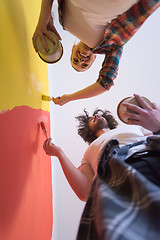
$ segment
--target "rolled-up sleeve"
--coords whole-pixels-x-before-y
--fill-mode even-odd
[[[114,80],[116,77],[118,73],[119,62],[122,54],[123,48],[124,47],[121,47],[114,51],[108,52],[105,54],[105,58],[103,64],[102,63],[102,68],[99,73],[99,77],[97,81],[101,86],[108,90],[110,89],[110,87],[114,85]]]

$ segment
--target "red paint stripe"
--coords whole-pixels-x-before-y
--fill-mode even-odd
[[[48,133],[50,133],[50,113],[42,110],[33,109],[27,106],[22,106],[20,107],[16,107],[10,111],[0,114],[0,124],[1,128],[0,137],[0,188],[1,197],[0,204],[0,239],[7,240],[11,239],[14,240],[50,240],[52,233],[52,190],[51,167],[51,158],[44,153],[43,144],[45,137],[38,123],[43,120],[46,126]]]

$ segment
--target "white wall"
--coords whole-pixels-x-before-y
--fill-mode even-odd
[[[120,100],[127,96],[132,96],[134,92],[147,97],[152,101],[155,102],[160,106],[160,101],[159,97],[160,93],[160,62],[159,58],[160,50],[160,29],[159,25],[160,21],[160,9],[158,9],[145,23],[142,27],[124,48],[123,56],[120,63],[119,74],[115,81],[115,85],[107,92],[102,95],[89,99],[71,102],[61,107],[56,105],[52,102],[50,103],[51,119],[51,133],[53,140],[53,142],[60,146],[73,163],[77,166],[79,165],[84,152],[87,146],[80,138],[77,134],[76,123],[75,117],[80,113],[83,113],[83,109],[87,108],[91,114],[96,107],[105,108],[111,111],[116,117],[116,107]],[[75,240],[78,227],[79,221],[84,205],[73,193],[62,172],[61,168],[57,159],[53,157],[52,161],[53,167],[53,207],[54,211],[53,228],[53,240]],[[104,56],[97,56],[96,61],[88,72],[83,73],[79,73],[72,69],[70,62],[71,47],[76,39],[68,33],[62,30],[61,26],[57,22],[57,18],[55,15],[55,20],[56,26],[63,40],[64,54],[62,59],[57,63],[49,66],[49,90],[50,96],[55,97],[67,93],[71,93],[87,86],[95,82],[103,60]]]

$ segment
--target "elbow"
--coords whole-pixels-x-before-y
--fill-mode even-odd
[[[92,184],[92,179],[88,179],[83,173],[83,182],[82,180],[80,185],[79,183],[75,190],[74,192],[75,192],[77,196],[81,201],[86,202],[88,199],[90,191]]]
[[[88,196],[78,196],[79,199],[84,202],[87,202]]]
[[[89,190],[87,191],[82,191],[77,194],[76,194],[79,199],[84,202],[86,202],[88,198],[89,194]]]

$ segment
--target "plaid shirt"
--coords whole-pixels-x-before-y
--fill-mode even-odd
[[[159,152],[153,151],[146,153],[143,157],[141,156],[143,163],[145,158],[149,160],[151,164],[155,165],[155,172],[151,175],[156,176],[157,171],[159,176],[158,185],[154,184],[135,169],[124,161],[127,154],[127,145],[120,151],[118,147],[114,148],[108,151],[109,145],[107,144],[99,163],[97,176],[92,185],[91,190],[82,215],[77,236],[77,240],[156,240],[160,238],[160,227],[159,223],[160,215],[160,166],[159,162],[160,158]],[[148,168],[146,172],[148,175]]]
[[[120,15],[115,19],[112,20],[111,24],[107,27],[105,32],[104,39],[96,48],[92,49],[93,53],[98,54],[105,54],[105,58],[103,63],[102,68],[99,73],[98,83],[104,87],[105,89],[109,90],[112,85],[114,85],[113,81],[116,77],[118,73],[118,68],[119,62],[122,52],[123,46],[136,32],[144,22],[160,5],[160,0],[140,0],[137,4],[133,5],[129,10],[124,13]],[[62,14],[61,10],[63,1],[62,0],[60,5],[59,3],[59,20],[63,27],[63,21]]]
[[[118,68],[119,62],[122,52],[123,45],[133,36],[144,22],[160,5],[160,0],[140,0],[137,4],[133,5],[129,10],[124,13],[120,15],[115,19],[113,19],[111,23],[107,28],[104,36],[104,40],[94,49],[93,48],[93,53],[100,54],[105,54],[105,59],[103,63],[102,68],[99,73],[99,77],[97,81],[105,88],[109,90],[112,85],[114,85],[113,80],[115,79],[118,72]]]

